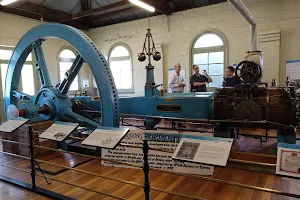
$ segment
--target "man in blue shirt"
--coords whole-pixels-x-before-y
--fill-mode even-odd
[[[233,75],[235,71],[235,69],[231,66],[230,66],[226,68],[226,73],[225,84],[222,85],[225,87],[235,87],[237,85],[241,84],[241,82],[239,78],[238,78]]]

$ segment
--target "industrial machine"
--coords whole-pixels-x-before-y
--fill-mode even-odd
[[[262,76],[262,52],[254,51],[249,52],[244,60],[237,66],[236,75],[244,83],[234,88],[219,88],[213,93],[160,94],[154,81],[153,66],[151,62],[151,56],[156,60],[160,60],[160,53],[156,51],[150,30],[147,32],[142,52],[139,56],[139,60],[144,61],[148,55],[148,64],[146,68],[147,80],[145,86],[145,96],[139,97],[129,97],[119,98],[109,66],[101,53],[87,36],[74,28],[59,24],[50,23],[37,26],[24,35],[17,45],[10,60],[6,79],[5,94],[5,108],[12,104],[18,107],[20,116],[34,120],[56,120],[78,122],[83,126],[93,128],[100,126],[119,127],[120,113],[124,116],[140,116],[145,118],[145,128],[151,129],[164,118],[191,121],[211,123],[215,125],[214,135],[220,137],[230,137],[229,131],[231,127],[251,127],[278,128],[278,137],[281,142],[295,143],[296,139],[294,126],[296,122],[296,109],[294,98],[291,91],[284,88],[268,88],[260,83]],[[42,49],[43,42],[50,37],[60,38],[70,43],[77,51],[77,56],[71,68],[66,72],[64,80],[55,86],[51,83]],[[85,61],[89,65],[94,75],[100,97],[96,100],[88,96],[68,97],[68,91],[70,86]],[[19,80],[22,67],[27,57],[30,52],[34,52],[35,60],[35,67],[40,77],[41,88],[35,97],[18,90]]]
[[[5,93],[4,97],[5,111],[9,105],[13,104],[19,108],[19,116],[34,120],[57,120],[75,122],[79,122],[82,126],[93,127],[103,126],[112,127],[118,127],[120,118],[119,109],[119,100],[113,77],[107,62],[104,57],[91,40],[82,32],[72,27],[53,23],[49,23],[36,26],[26,33],[21,39],[16,46],[9,62],[5,85]],[[72,109],[72,101],[68,95],[68,91],[72,82],[78,73],[84,61],[88,64],[94,76],[101,97],[101,101],[96,102],[101,110],[101,117],[97,121],[76,113]],[[77,50],[77,55],[75,60],[71,67],[67,72],[63,81],[54,87],[50,79],[42,48],[43,41],[52,38],[58,38],[67,41]],[[37,94],[33,96],[24,93],[18,89],[21,71],[26,59],[30,52],[33,52],[35,57],[35,67],[38,73],[41,87]]]

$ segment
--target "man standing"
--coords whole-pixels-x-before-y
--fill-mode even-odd
[[[181,67],[180,63],[176,63],[178,64],[175,64],[174,69],[175,67],[175,71],[174,73],[171,77],[171,78],[169,85],[170,90],[171,88],[172,93],[183,93],[184,91],[184,89],[185,85],[186,87],[185,80],[182,74],[180,74]]]
[[[206,71],[207,70],[202,70],[202,71],[204,75],[200,74],[199,71],[199,66],[195,64],[196,65],[193,65],[194,74],[190,77],[191,91],[192,92],[207,92],[206,85],[206,84],[211,82],[213,81]]]
[[[227,67],[225,73],[226,73],[225,84],[222,86],[227,87],[235,87],[237,85],[241,84],[241,83],[240,79],[239,79],[233,75],[235,70],[232,66],[228,66],[230,67]]]
[[[170,90],[171,88],[172,93],[183,93],[184,91],[184,87],[186,86],[185,81],[185,80],[182,74],[180,74],[181,68],[180,62],[174,65],[175,71],[171,78],[169,85]],[[177,122],[178,126],[178,127],[185,128],[186,126],[179,122]],[[175,126],[175,122],[172,122],[171,121],[173,129]]]

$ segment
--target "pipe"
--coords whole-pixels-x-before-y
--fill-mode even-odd
[[[250,12],[241,0],[228,0],[228,2],[232,4],[244,17],[249,23],[251,25],[250,36],[250,45],[251,51],[257,51],[258,49],[258,40],[257,36],[256,21],[252,14]]]

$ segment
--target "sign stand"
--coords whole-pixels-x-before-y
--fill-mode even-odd
[[[39,136],[41,138],[53,140],[62,142],[65,138],[73,132],[79,125],[78,123],[73,123],[57,121],[52,125]]]
[[[0,132],[6,132],[10,133],[14,131],[20,127],[28,121],[30,120],[27,119],[21,119],[17,120],[9,120],[3,123],[0,127]]]
[[[220,166],[225,167],[227,163],[233,140],[231,139],[221,139],[223,140],[212,138],[210,141],[208,136],[206,139],[188,138],[182,138],[175,151],[172,157],[172,159],[192,162],[210,165],[216,166]]]
[[[105,148],[112,149],[114,149],[125,136],[129,131],[129,129],[117,128],[104,127],[100,127],[96,129],[80,144],[85,145],[87,145]]]

